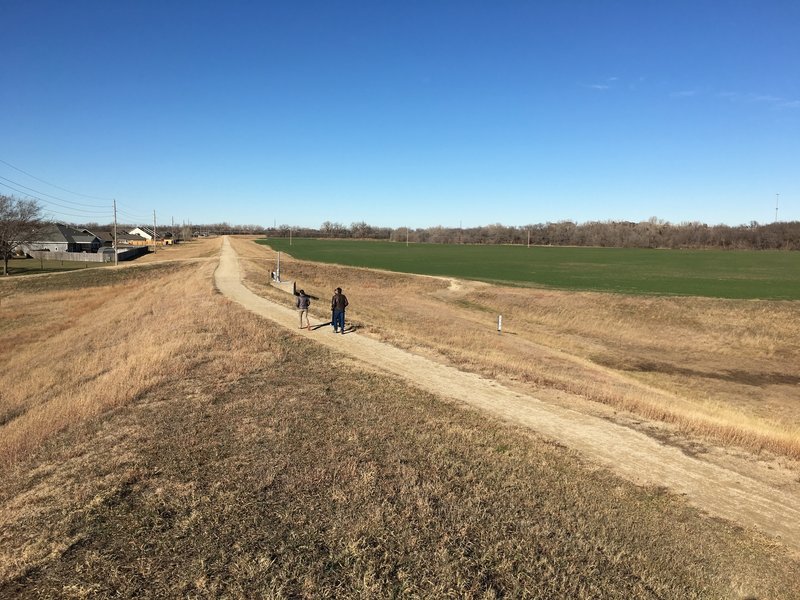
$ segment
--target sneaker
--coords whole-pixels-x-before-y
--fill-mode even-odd
[[[338,333],[338,331],[339,330],[335,329],[334,328],[333,333],[337,334],[335,333]]]

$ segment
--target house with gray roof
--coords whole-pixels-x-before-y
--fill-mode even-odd
[[[94,234],[85,229],[80,230],[62,223],[52,223],[41,228],[34,239],[23,246],[26,253],[39,250],[55,252],[77,252],[96,253],[102,244],[101,240]]]

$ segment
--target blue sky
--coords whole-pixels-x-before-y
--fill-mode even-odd
[[[123,220],[175,222],[318,226],[324,221],[357,222],[393,227],[516,225],[564,220],[645,220],[653,216],[673,222],[729,223],[772,222],[777,200],[780,220],[800,220],[800,3],[793,1],[749,2],[564,1],[180,2],[51,2],[3,0],[0,10],[0,192],[40,197],[54,217],[74,222],[110,220],[112,198],[118,200]]]

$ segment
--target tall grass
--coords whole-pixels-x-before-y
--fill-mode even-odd
[[[41,279],[38,291],[7,296],[0,307],[5,330],[0,338],[3,380],[0,406],[0,463],[13,463],[59,431],[118,406],[123,406],[163,382],[183,377],[202,357],[198,346],[204,340],[184,335],[187,325],[206,319],[213,302],[211,289],[200,284],[210,276],[212,267],[210,263],[205,269],[149,270],[139,278],[117,286],[113,281],[116,274],[96,275],[110,279],[108,284],[101,283],[90,289],[47,289],[68,282],[66,274],[49,284]]]
[[[518,288],[467,282],[454,286],[446,280],[301,261],[282,255],[282,271],[287,277],[296,278],[304,289],[327,300],[334,285],[343,287],[351,302],[349,316],[366,330],[398,346],[433,353],[460,367],[529,387],[541,395],[557,390],[671,425],[685,432],[758,451],[764,450],[800,459],[800,323],[797,302],[642,296]],[[247,269],[250,285],[260,293],[271,293],[264,282],[274,254],[251,243],[236,241],[238,251],[250,261]],[[503,314],[504,334],[496,333],[497,316]],[[323,309],[317,318],[327,317]]]

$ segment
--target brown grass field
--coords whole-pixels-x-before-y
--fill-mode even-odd
[[[800,562],[781,545],[722,520],[708,518],[662,489],[633,487],[546,438],[426,394],[393,377],[379,375],[249,313],[216,293],[211,282],[219,239],[167,250],[134,265],[0,281],[0,597],[233,597],[237,598],[440,597],[479,598],[800,598]],[[771,465],[788,486],[798,484],[798,325],[796,303],[645,298],[511,289],[286,261],[281,266],[319,300],[313,308],[321,321],[333,286],[342,285],[351,301],[350,319],[365,333],[527,389],[551,401],[567,403],[642,427],[693,452],[739,455]],[[273,258],[268,249],[234,239],[252,288],[286,303],[288,297],[265,286]],[[497,311],[503,313],[506,332],[498,336],[494,326]]]
[[[440,357],[459,367],[552,396],[554,390],[630,413],[640,418],[671,426],[681,434],[800,460],[800,303],[783,301],[750,301],[671,297],[647,297],[515,288],[331,266],[292,260],[284,255],[281,268],[309,293],[320,297],[325,307],[334,287],[342,286],[352,303],[351,316],[364,330],[401,347]],[[261,294],[281,297],[267,287],[263,272],[275,263],[270,251],[237,239],[236,250],[247,258],[248,285]],[[502,313],[504,334],[498,335],[496,325]],[[329,318],[326,310],[319,310],[318,319]]]

